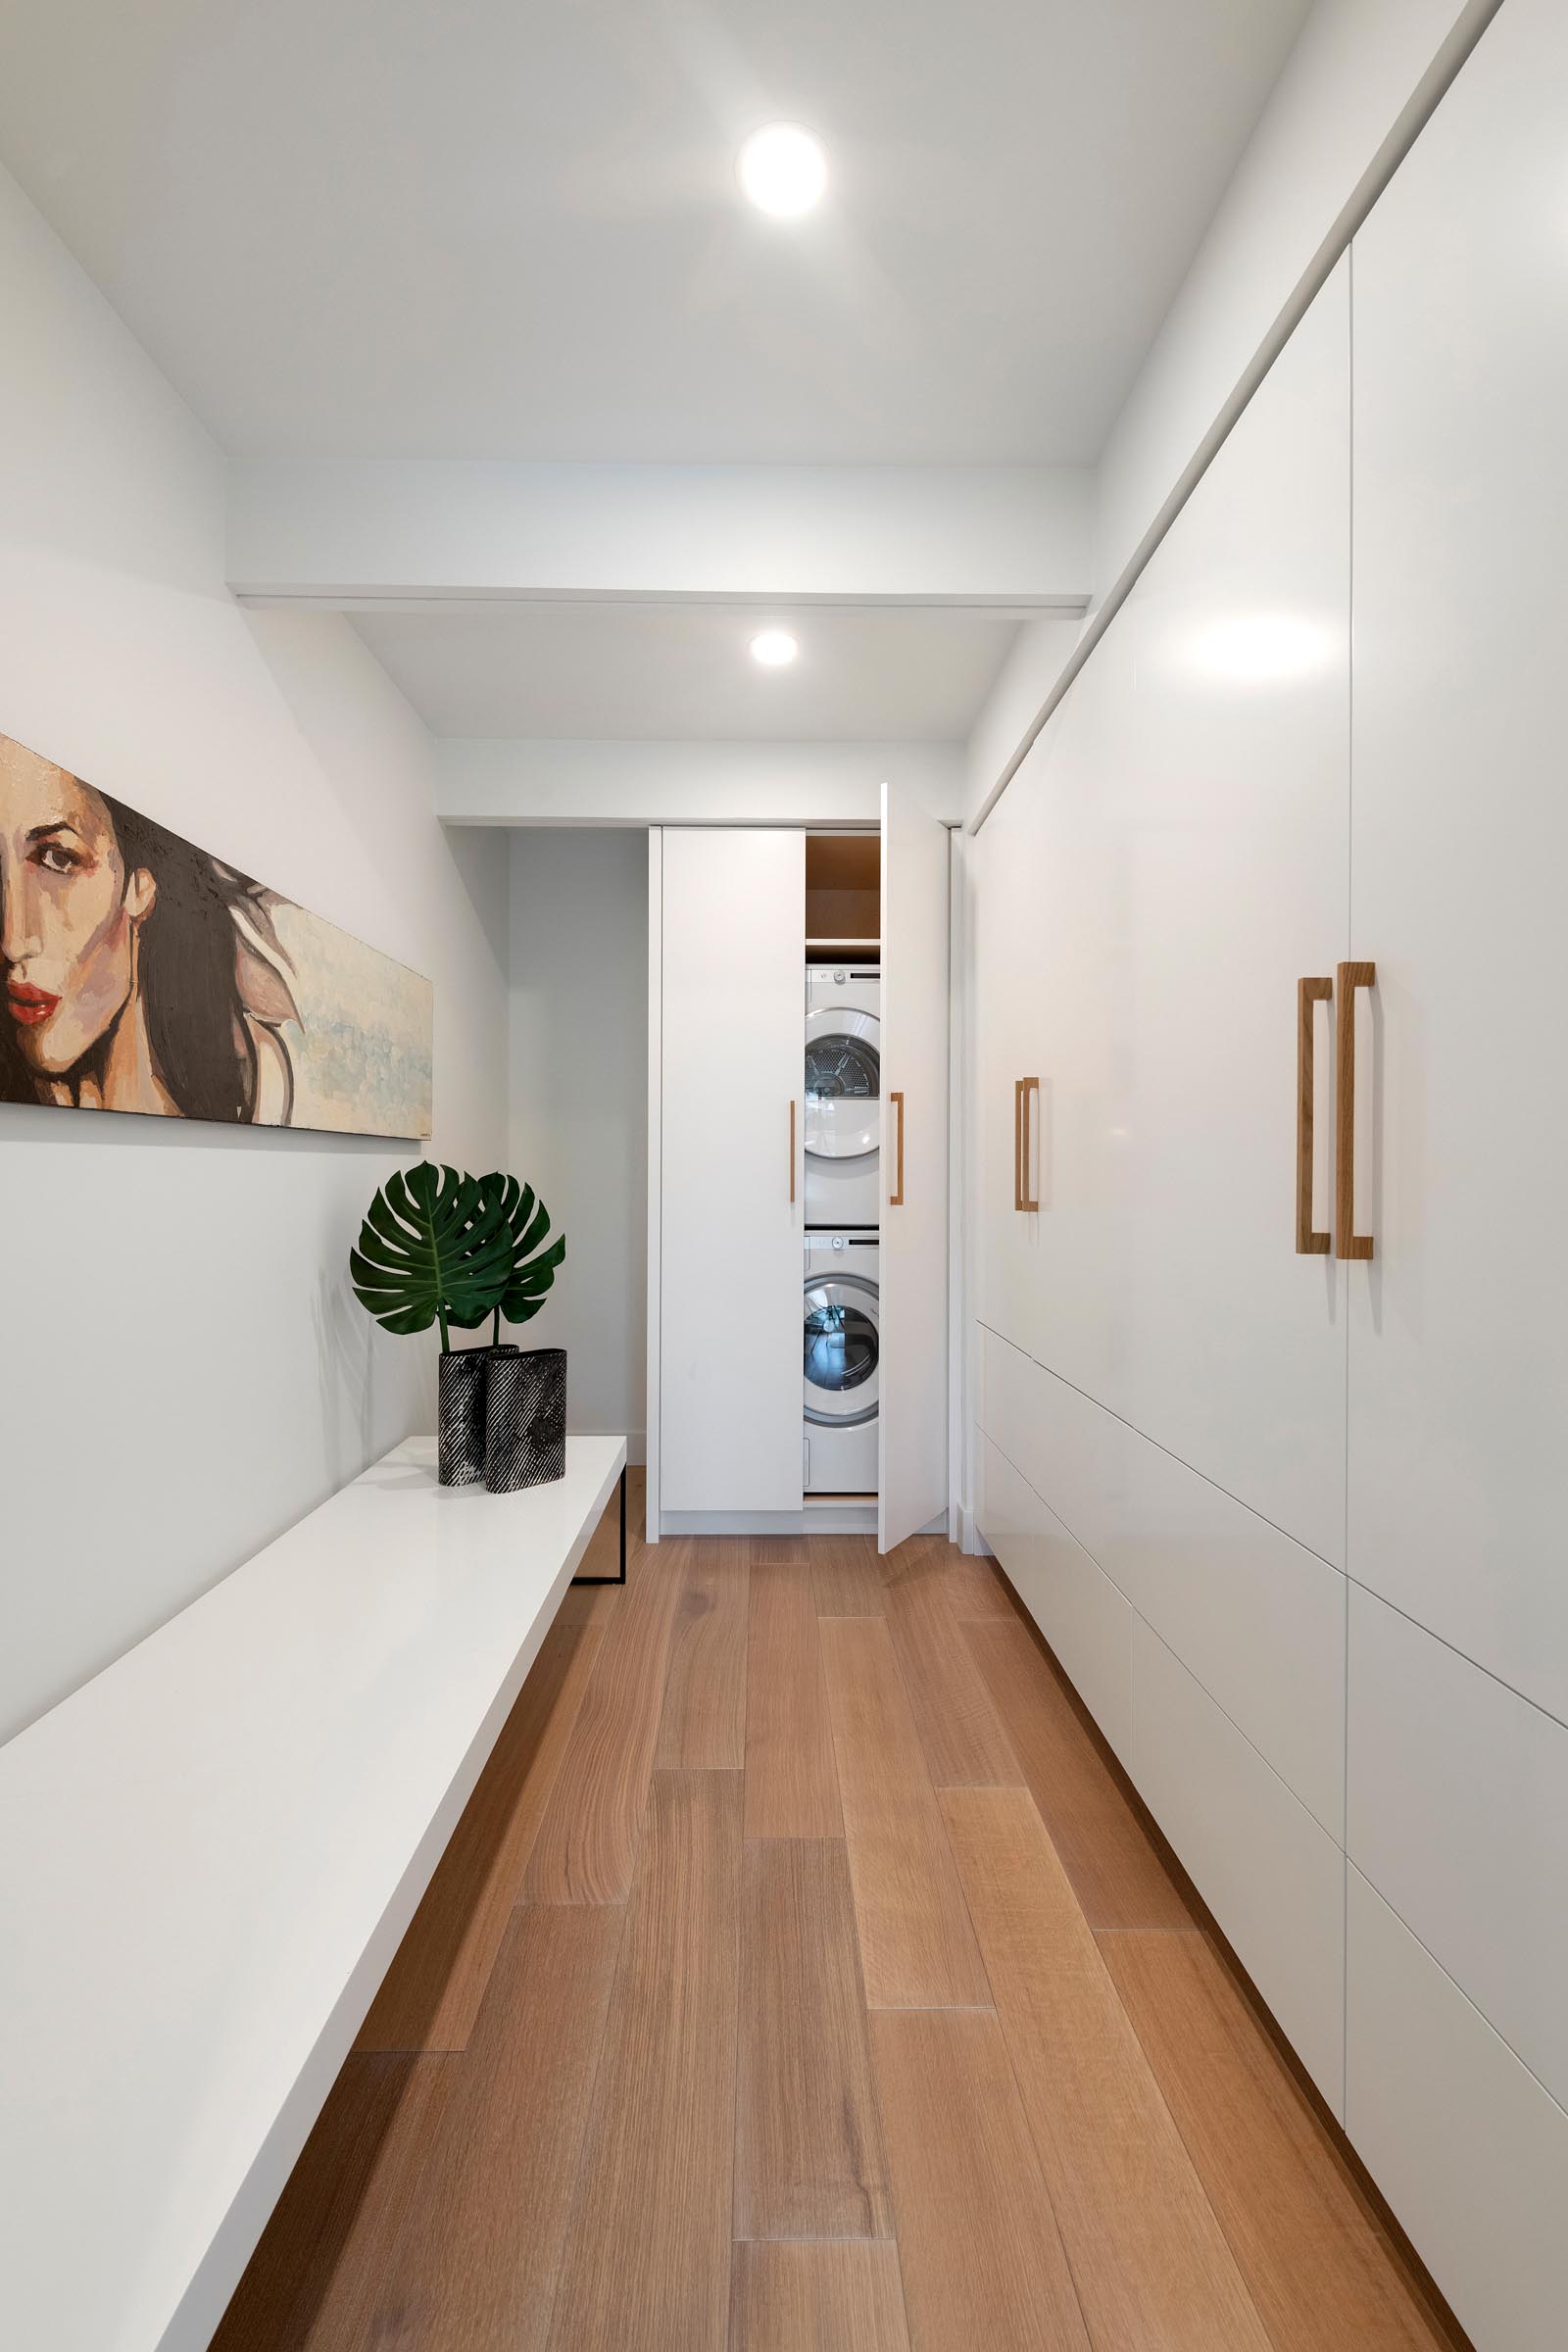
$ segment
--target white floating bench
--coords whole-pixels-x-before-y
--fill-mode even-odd
[[[207,2344],[404,1934],[627,1460],[623,1439],[568,1438],[564,1481],[511,1497],[436,1486],[433,1440],[411,1440],[0,1750],[0,2340],[22,2352],[196,2352]]]

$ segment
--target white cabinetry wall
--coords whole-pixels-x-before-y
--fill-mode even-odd
[[[1508,0],[1041,736],[974,845],[977,1041],[974,1515],[1477,2344],[1506,2352],[1559,2345],[1568,2304],[1568,2047],[1561,1989],[1568,1977],[1568,1272],[1557,1238],[1568,1127],[1556,1030],[1568,973],[1560,564],[1568,498],[1568,19],[1552,0]],[[1376,970],[1353,994],[1355,1230],[1374,1239],[1370,1259],[1296,1251],[1297,984],[1355,956]],[[1342,981],[1315,1015],[1313,1228],[1332,1229]]]

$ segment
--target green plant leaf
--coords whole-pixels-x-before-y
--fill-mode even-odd
[[[371,1200],[350,1259],[351,1281],[359,1301],[387,1330],[403,1336],[424,1330],[438,1319],[473,1329],[498,1307],[514,1269],[514,1246],[504,1191],[451,1168],[421,1161],[407,1172],[396,1171]]]
[[[538,1312],[565,1255],[565,1237],[560,1235],[546,1248],[541,1248],[550,1229],[550,1213],[531,1187],[499,1171],[479,1181],[483,1211],[499,1210],[508,1240],[508,1273],[499,1308],[509,1323],[522,1323]]]

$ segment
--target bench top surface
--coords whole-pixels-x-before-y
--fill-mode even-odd
[[[141,2352],[205,2343],[411,1917],[626,1460],[621,1438],[569,1438],[564,1481],[511,1497],[437,1487],[433,1438],[407,1442],[0,1749],[0,2265],[7,2339],[33,2352]]]

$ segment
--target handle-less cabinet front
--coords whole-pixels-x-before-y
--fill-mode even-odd
[[[797,830],[666,828],[662,835],[659,1482],[661,1513],[798,1511],[802,1508],[801,1309],[804,1235],[801,1132],[805,836]]]

